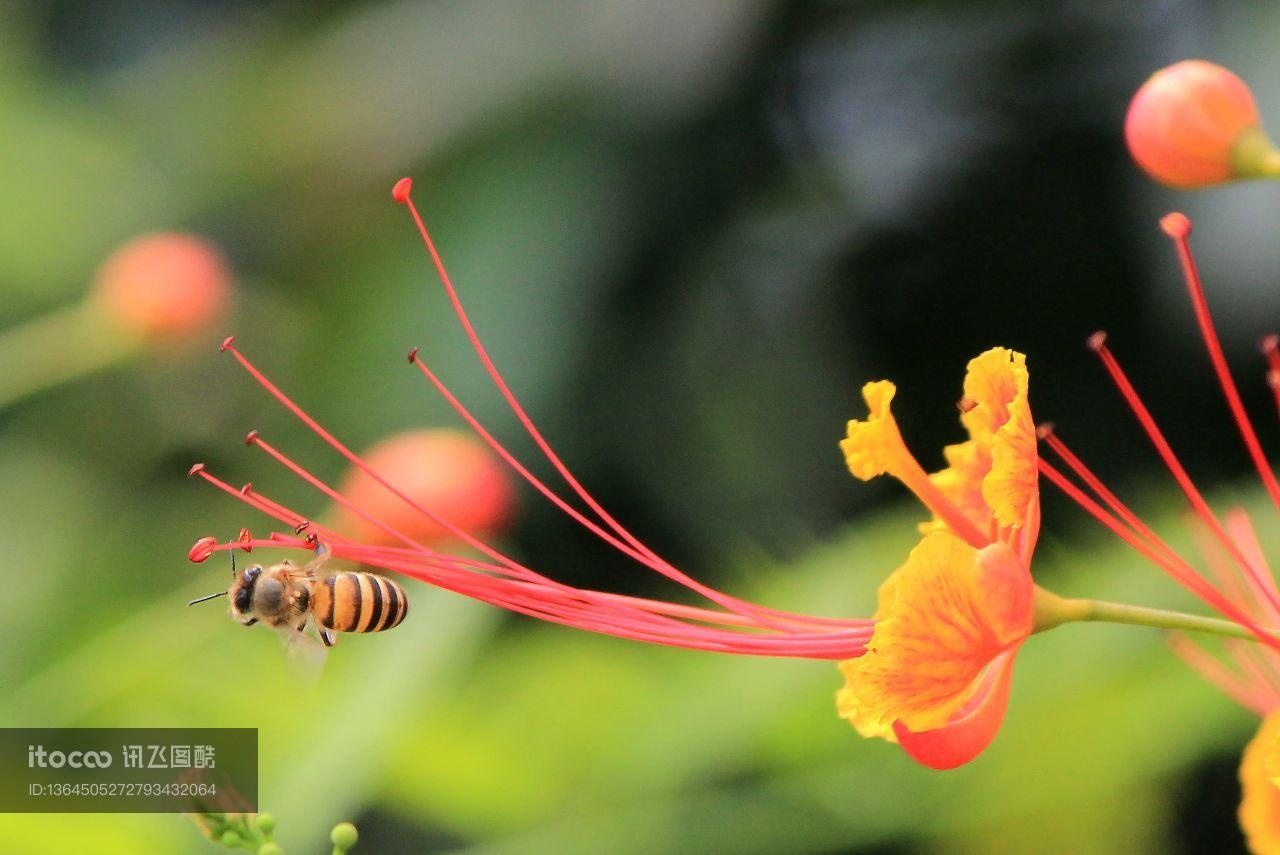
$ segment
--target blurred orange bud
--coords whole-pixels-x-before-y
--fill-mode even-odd
[[[1223,66],[1200,60],[1186,60],[1157,71],[1137,92],[1130,104],[1125,125],[1126,142],[1136,163],[1157,181],[1178,189],[1196,189],[1237,179],[1280,175],[1280,155],[1263,129],[1253,95],[1245,82]]]
[[[124,331],[148,339],[178,339],[203,330],[222,316],[230,299],[230,277],[224,257],[213,245],[195,236],[179,233],[156,233],[136,238],[115,251],[100,267],[93,283],[93,298]]]
[[[479,439],[467,433],[442,429],[423,429],[397,434],[373,446],[361,457],[369,467],[422,508],[432,512],[468,534],[491,534],[503,528],[510,518],[514,503],[514,488],[502,464]],[[351,469],[339,487],[339,492],[352,504],[393,529],[425,545],[457,539],[446,528],[401,499],[360,468]],[[336,507],[333,527],[352,539],[369,544],[404,546],[402,542],[347,508]]]

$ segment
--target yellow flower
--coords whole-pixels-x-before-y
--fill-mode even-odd
[[[1260,855],[1280,855],[1280,788],[1276,785],[1280,777],[1280,710],[1272,712],[1264,719],[1258,732],[1244,751],[1239,773],[1243,796],[1239,809],[1239,820],[1251,851]]]
[[[1014,654],[1034,628],[1034,587],[1028,568],[1039,525],[1036,437],[1027,399],[1028,379],[1024,355],[996,347],[970,361],[964,385],[961,420],[970,438],[945,450],[947,468],[928,476],[905,445],[890,407],[896,388],[889,382],[868,383],[862,391],[870,412],[866,419],[850,421],[842,446],[850,471],[861,479],[890,474],[912,490],[933,514],[922,526],[924,538],[881,587],[874,631],[863,656],[840,663],[846,684],[837,694],[837,709],[861,734],[895,740],[917,761],[936,768],[949,768],[971,760],[995,737],[1006,707]]]

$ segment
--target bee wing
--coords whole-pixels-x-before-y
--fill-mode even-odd
[[[319,680],[327,660],[328,649],[316,638],[302,630],[288,629],[282,631],[281,636],[286,658],[291,669],[307,682],[313,683]]]

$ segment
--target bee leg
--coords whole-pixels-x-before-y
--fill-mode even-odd
[[[326,647],[330,647],[334,645],[335,641],[335,636],[330,630],[320,627],[319,632],[322,641]]]
[[[296,572],[296,576],[302,578],[308,578],[319,577],[323,568],[329,559],[329,551],[327,547],[322,544],[317,549],[316,557],[311,560]]]

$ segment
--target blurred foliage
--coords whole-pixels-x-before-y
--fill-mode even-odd
[[[120,3],[10,3],[0,21],[0,324],[15,324],[77,300],[99,261],[138,232],[180,227],[223,245],[239,275],[234,325],[0,412],[0,575],[11,598],[0,656],[0,725],[255,726],[261,730],[262,806],[280,819],[287,851],[320,851],[322,829],[356,816],[366,851],[1163,852],[1235,848],[1233,762],[1253,723],[1169,656],[1156,635],[1135,629],[1073,626],[1033,640],[1020,658],[1009,722],[991,751],[972,767],[939,776],[914,767],[893,747],[859,741],[833,713],[834,668],[822,663],[740,660],[642,647],[521,622],[417,585],[414,618],[385,637],[343,639],[314,687],[292,678],[269,632],[240,630],[212,608],[184,610],[180,603],[224,583],[223,568],[183,561],[194,538],[263,522],[182,475],[194,460],[309,512],[323,510],[316,496],[239,444],[253,427],[330,479],[342,466],[215,350],[227,333],[324,423],[357,448],[403,428],[453,422],[402,358],[415,344],[479,416],[506,438],[514,427],[457,333],[390,183],[406,173],[483,336],[531,411],[596,494],[661,552],[728,590],[784,606],[859,615],[911,542],[913,515],[878,507],[895,488],[851,482],[834,447],[863,381],[887,375],[901,383],[899,418],[927,465],[958,432],[953,409],[965,359],[998,342],[1030,353],[1034,402],[1109,479],[1141,490],[1166,526],[1178,527],[1145,447],[1078,343],[1102,325],[1194,470],[1229,484],[1246,469],[1198,347],[1155,216],[1176,205],[1193,214],[1215,308],[1243,369],[1261,317],[1276,316],[1279,196],[1272,187],[1226,188],[1186,198],[1151,188],[1127,163],[1119,137],[1125,99],[1152,68],[1191,54],[1223,60],[1252,81],[1267,114],[1280,109],[1276,8],[1170,0],[1117,4],[736,2]],[[1172,585],[1050,496],[1037,576],[1064,593],[1188,606]],[[180,816],[0,816],[6,852],[209,852]],[[666,591],[529,498],[509,545],[523,560],[566,581],[623,590]],[[1250,405],[1268,407],[1265,384],[1245,381]]]

